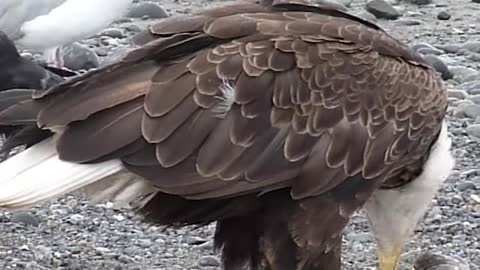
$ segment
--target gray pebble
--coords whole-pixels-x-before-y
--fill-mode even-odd
[[[480,105],[476,104],[473,104],[465,106],[464,110],[464,114],[468,117],[474,119],[480,116]]]
[[[127,15],[128,17],[135,18],[141,18],[146,17],[154,19],[164,18],[168,17],[168,15],[166,11],[159,5],[155,3],[146,2],[137,5],[131,8]]]
[[[471,105],[475,103],[469,100],[462,100],[458,102],[454,104],[453,105],[453,115],[458,118],[462,118],[467,117],[465,113],[465,109],[466,107]]]
[[[458,44],[448,44],[444,45],[437,45],[436,47],[442,50],[443,50],[448,53],[457,53],[462,47],[462,45]]]
[[[27,225],[35,226],[35,227],[39,225],[39,221],[36,217],[29,213],[25,212],[17,212],[19,213],[14,213],[11,218],[11,222],[16,223]]]
[[[65,204],[67,206],[71,209],[72,208],[76,207],[79,203],[77,199],[75,198],[71,198],[67,200]]]
[[[445,53],[443,50],[440,50],[436,48],[421,48],[417,50],[418,53],[426,55],[430,54],[433,55],[441,55]]]
[[[161,246],[164,246],[166,242],[165,241],[165,240],[161,238],[157,238],[155,241],[155,243]]]
[[[119,261],[123,263],[127,263],[126,264],[133,262],[133,259],[130,257],[126,255],[122,255],[124,254],[120,255],[118,258],[118,262]]]
[[[125,36],[122,30],[117,28],[110,28],[103,30],[101,33],[101,35],[106,36],[113,38],[123,38]]]
[[[423,24],[421,20],[413,19],[400,19],[395,21],[395,25],[406,26],[415,26]]]
[[[480,82],[480,73],[477,72],[477,73],[472,74],[464,78],[466,79],[462,80],[465,82]]]
[[[480,140],[480,124],[475,124],[468,126],[466,129],[467,134],[476,138],[479,138]]]
[[[69,221],[73,224],[79,224],[86,218],[82,215],[79,214],[75,214],[69,217]]]
[[[152,246],[152,241],[148,239],[142,239],[138,241],[138,246],[144,248],[148,248]]]
[[[83,250],[82,249],[80,246],[74,246],[70,247],[70,250],[72,254],[81,254]]]
[[[132,256],[138,253],[139,251],[137,247],[131,246],[126,247],[123,251],[127,254],[127,255]]]
[[[107,48],[103,47],[95,47],[94,49],[96,54],[99,56],[104,57],[108,55],[109,50]]]
[[[407,11],[406,14],[407,15],[410,17],[424,17],[424,13],[417,11]]]
[[[134,24],[132,24],[125,27],[125,29],[126,31],[136,33],[140,32],[143,30],[140,27]]]
[[[451,18],[451,14],[446,11],[442,11],[437,14],[437,19],[442,20],[449,20]]]
[[[480,62],[480,53],[470,52],[467,56],[466,54],[466,59],[476,62]]]
[[[454,75],[450,70],[449,68],[438,56],[434,55],[425,55],[424,58],[428,63],[434,67],[436,71],[440,73],[443,80],[445,80],[452,79]]]
[[[48,247],[41,245],[34,247],[34,255],[37,260],[42,260],[51,259],[53,255],[52,249]]]
[[[98,255],[103,255],[108,253],[111,251],[107,248],[103,247],[96,247],[95,250]]]
[[[347,234],[346,237],[347,240],[352,241],[365,242],[371,240],[371,234],[366,232],[364,233],[357,233]]]
[[[339,10],[346,11],[347,9],[345,5],[341,1],[333,0],[314,0],[314,3],[318,4],[321,6],[325,6],[334,8]]]
[[[375,23],[377,20],[377,18],[371,13],[365,10],[364,10],[354,14],[358,17],[369,22]]]
[[[353,1],[354,0],[335,0],[338,2],[342,4],[346,7],[350,7]]]
[[[63,48],[64,66],[70,69],[75,71],[82,70],[87,70],[98,67],[100,63],[100,60],[95,51],[85,46],[78,43],[73,43]]]
[[[458,88],[463,89],[469,93],[471,95],[473,95],[480,94],[480,80],[476,81],[473,81],[465,82],[458,86]]]
[[[469,182],[463,182],[459,184],[457,188],[458,188],[459,191],[474,190],[475,190],[476,187],[474,183],[467,181]]]
[[[203,256],[199,261],[199,265],[202,266],[218,267],[220,266],[220,262],[219,259],[213,256]]]
[[[425,5],[433,3],[432,2],[432,0],[406,0],[409,2],[413,4],[421,5]]]
[[[467,92],[463,90],[451,89],[449,89],[448,92],[448,96],[450,97],[454,97],[460,99],[465,99],[469,97]],[[471,101],[471,98],[470,99]]]
[[[469,98],[468,99],[477,104],[480,104],[480,94],[476,95],[473,95],[469,96]]]
[[[113,38],[106,36],[102,36],[100,39],[102,45],[108,46],[111,47],[115,47],[119,45],[119,43],[118,39]]]
[[[477,74],[478,71],[474,69],[462,66],[450,66],[449,69],[453,74],[454,75],[454,79],[460,82],[465,82],[465,78],[472,75]]]
[[[410,46],[412,50],[419,51],[417,50],[424,48],[435,49],[437,48],[432,45],[428,43],[424,42],[419,42],[421,43],[415,43],[415,44]]]
[[[452,129],[451,132],[453,135],[463,135],[465,132],[464,128],[454,128],[456,129]]]
[[[190,235],[186,237],[185,240],[189,245],[200,245],[206,242],[207,240],[197,236],[192,236]]]
[[[383,0],[370,0],[366,5],[366,10],[373,14],[374,15],[378,18],[382,19],[386,19],[393,20],[399,18],[401,15],[398,10],[395,9],[392,5],[387,2]]]
[[[213,242],[214,241],[209,241],[205,242],[205,243],[193,246],[193,249],[198,250],[202,250],[209,251],[213,250],[214,247]]]
[[[462,45],[462,49],[465,49],[472,52],[480,53],[480,41],[469,41],[471,42],[467,42]]]
[[[412,49],[417,52],[423,54],[431,54],[440,55],[445,53],[446,52],[442,50],[437,48],[434,46],[428,43],[422,42],[418,43],[417,43],[411,46],[411,50]]]

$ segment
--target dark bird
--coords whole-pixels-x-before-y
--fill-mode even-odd
[[[50,70],[26,58],[21,57],[16,47],[13,42],[4,32],[0,31],[0,91],[16,88],[35,89],[41,90],[46,89],[63,81],[63,78]]]
[[[45,90],[64,81],[64,77],[71,77],[77,74],[66,69],[62,69],[49,66],[42,66],[26,58],[20,56],[13,42],[4,32],[0,31],[0,110],[4,113],[14,106],[19,106],[20,104],[32,102],[32,96],[34,89],[41,91]],[[0,153],[4,158],[6,153],[14,147],[24,144],[27,146],[34,144],[48,137],[51,133],[50,131],[41,129],[36,125],[35,117],[27,123],[14,122],[3,123],[0,127],[0,134],[6,136],[6,140]],[[33,108],[28,106],[30,111],[26,114],[35,116]]]
[[[42,92],[35,92],[30,106],[40,109],[34,117],[41,128],[50,130],[55,134],[0,164],[0,207],[11,209],[25,208],[66,192],[82,189],[95,200],[108,199],[139,210],[152,222],[176,226],[216,222],[215,245],[221,249],[225,269],[312,270],[335,270],[341,267],[342,233],[352,214],[364,206],[378,245],[379,264],[382,270],[394,270],[400,254],[442,182],[447,178],[454,162],[450,152],[450,141],[444,121],[447,104],[446,90],[434,70],[417,54],[378,27],[327,5],[313,6],[300,1],[276,0],[240,1],[186,15],[163,20],[138,36],[135,41],[141,46],[133,50],[121,61],[76,77]],[[6,115],[0,112],[0,123],[16,122],[17,111],[12,110]]]

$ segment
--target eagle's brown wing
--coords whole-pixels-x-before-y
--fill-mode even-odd
[[[42,127],[65,131],[58,140],[58,151],[61,158],[68,161],[88,163],[119,157],[129,170],[152,181],[159,190],[193,199],[228,197],[290,187],[292,196],[296,199],[322,193],[340,184],[349,176],[361,174],[366,181],[403,173],[408,169],[416,170],[439,130],[446,106],[445,92],[434,71],[424,63],[420,57],[382,31],[340,12],[277,1],[273,6],[250,3],[217,8],[189,17],[173,18],[153,27],[142,39],[145,45],[133,51],[121,62],[77,78],[36,96],[37,102],[44,106],[39,115],[39,123]]]

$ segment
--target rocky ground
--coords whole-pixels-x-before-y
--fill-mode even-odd
[[[457,164],[454,172],[437,196],[430,211],[403,255],[401,269],[410,269],[414,260],[420,253],[428,251],[457,256],[469,263],[472,270],[480,266],[480,146],[480,6],[479,0],[436,0],[426,5],[417,5],[428,0],[412,0],[389,4],[376,0],[369,2],[362,0],[328,0],[342,3],[351,12],[376,23],[423,54],[441,73],[449,88],[450,104],[448,118],[453,138]],[[133,213],[114,210],[109,204],[91,206],[79,195],[69,195],[22,213],[0,212],[0,269],[92,269],[220,269],[219,257],[213,252],[211,238],[213,226],[200,229],[188,228],[174,230],[148,225]],[[65,53],[67,67],[78,70],[96,67],[116,60],[129,49],[128,38],[157,20],[167,16],[188,13],[200,6],[219,3],[207,0],[158,0],[157,3],[139,1],[128,16],[96,36],[68,47]],[[344,251],[344,269],[375,269],[375,249],[365,217],[360,213],[354,217],[346,233]]]

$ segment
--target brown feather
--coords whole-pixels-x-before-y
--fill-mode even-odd
[[[90,161],[101,157],[126,145],[131,143],[141,137],[141,131],[140,126],[143,113],[143,97],[139,97],[131,101],[93,115],[86,121],[71,123],[57,141],[57,149],[59,156],[62,160],[81,163]],[[122,129],[122,133],[117,131]]]
[[[93,80],[90,82],[85,82],[81,89],[76,89],[76,91],[69,91],[58,96],[53,103],[48,104],[39,114],[39,126],[51,127],[64,125],[74,121],[84,120],[94,113],[117,105],[141,96],[145,94],[150,84],[149,80],[156,70],[154,66],[149,64],[145,65],[128,67],[118,72],[106,73],[104,77],[98,80]],[[63,86],[60,84],[59,89]]]
[[[134,166],[144,167],[153,166],[159,165],[156,155],[156,148],[154,144],[149,144],[148,142],[148,144],[134,152],[124,156],[120,159],[125,163]]]
[[[289,162],[284,156],[284,147],[285,139],[288,135],[288,130],[279,130],[277,134],[256,160],[256,162],[250,166],[246,172],[246,179],[253,182],[264,181],[275,178],[279,181],[290,179],[295,177],[301,169],[302,165],[302,162]]]
[[[201,145],[218,123],[219,119],[212,116],[210,112],[202,110],[200,110],[189,117],[189,119],[182,124],[174,133],[165,140],[157,144],[156,151],[157,159],[162,166],[168,168],[176,165],[183,161]]]
[[[176,80],[164,84],[155,83],[150,86],[148,93],[145,98],[145,110],[149,116],[156,117],[163,116],[169,112],[181,103],[186,97],[192,93],[195,88],[195,84],[196,76],[190,73],[185,73],[180,77]]]
[[[265,72],[259,77],[252,77],[245,73],[240,74],[236,84],[236,92],[235,101],[241,104],[249,103],[261,97],[268,96],[270,87],[273,81],[274,77],[274,72]]]
[[[234,112],[230,112],[223,121],[222,121],[213,129],[208,137],[200,148],[198,154],[197,168],[199,173],[203,176],[208,177],[218,174],[225,168],[233,162],[244,152],[246,148],[242,146],[233,144],[230,138],[230,131],[236,118]]]
[[[151,143],[157,143],[161,142],[165,140],[193,115],[195,112],[200,110],[196,104],[194,100],[192,95],[191,95],[184,98],[175,108],[175,109],[159,117],[153,117],[146,113],[144,115],[142,121],[142,133],[146,140]]]

